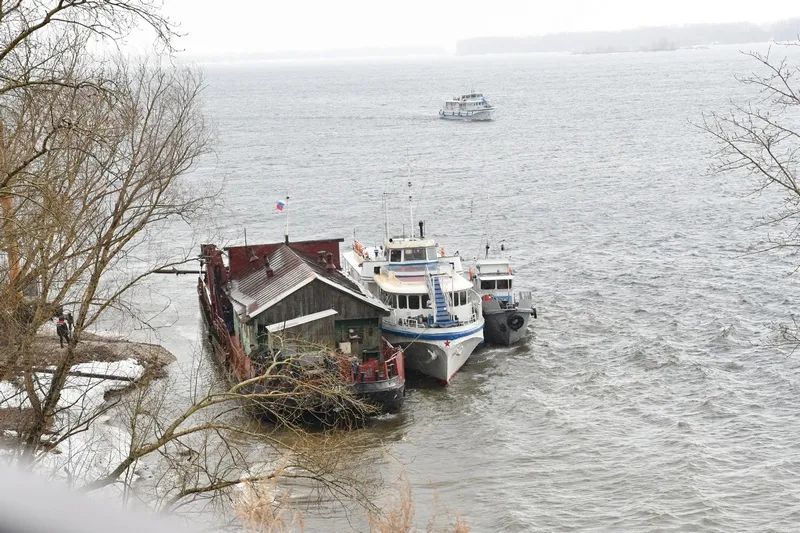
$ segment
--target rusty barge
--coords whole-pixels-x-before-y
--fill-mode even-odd
[[[389,309],[342,274],[339,262],[339,245],[343,239],[307,241],[290,243],[286,242],[218,248],[213,244],[201,245],[202,272],[197,287],[202,316],[219,360],[235,382],[247,383],[250,388],[280,387],[280,376],[259,380],[269,368],[273,372],[276,364],[291,358],[295,363],[291,371],[296,378],[300,372],[306,379],[335,378],[337,385],[347,386],[357,396],[385,411],[394,411],[401,406],[405,392],[405,371],[403,350],[390,344],[381,336],[381,317],[389,315]],[[304,413],[311,411],[324,418],[329,410],[340,408],[322,400],[309,402],[307,398],[296,402]],[[271,405],[256,408],[256,415],[269,419],[282,416]]]

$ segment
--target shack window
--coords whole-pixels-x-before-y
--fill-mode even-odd
[[[430,301],[429,296],[427,295],[422,295],[422,307],[423,309],[427,309],[429,307]]]
[[[398,308],[402,309],[406,309],[408,306],[407,299],[406,295],[399,295],[397,296],[398,300]]]
[[[461,305],[467,305],[468,295],[467,291],[461,291]]]
[[[409,309],[419,309],[420,307],[420,296],[418,295],[409,295],[408,298],[408,305]]]
[[[494,290],[495,288],[495,280],[481,280],[481,290]]]
[[[409,248],[411,249],[406,249],[405,253],[405,257],[406,261],[413,261],[424,260],[426,259],[425,252],[425,248]]]
[[[401,262],[401,250],[391,250],[390,253],[390,262]]]
[[[510,287],[510,281],[512,280],[504,279],[500,279],[502,280],[497,280],[497,288],[500,289],[509,289]]]

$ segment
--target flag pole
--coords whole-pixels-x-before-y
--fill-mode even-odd
[[[285,210],[286,211],[285,230],[285,244],[289,245],[289,210],[288,205],[289,197],[287,192]]]

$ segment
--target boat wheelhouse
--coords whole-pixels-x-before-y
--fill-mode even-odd
[[[483,94],[479,93],[471,93],[458,96],[454,96],[452,100],[447,100],[439,113],[440,118],[454,120],[490,120],[494,111],[494,107],[487,101]]]
[[[356,241],[352,249],[343,253],[343,271],[392,310],[390,316],[382,318],[382,330],[390,343],[404,347],[408,367],[447,383],[466,361],[483,338],[483,320],[479,298],[470,281],[460,274],[462,268],[459,256],[447,257],[434,239],[424,238],[424,225],[419,222],[419,236],[386,238],[383,246],[368,248]]]
[[[475,266],[470,268],[470,277],[478,294],[481,298],[483,315],[485,320],[484,331],[485,340],[489,343],[508,345],[514,344],[526,336],[531,316],[536,319],[537,314],[533,304],[531,291],[514,292],[514,275],[509,259],[504,257],[504,245],[501,244],[501,258],[489,258],[489,245],[487,244],[485,258],[476,261]]]

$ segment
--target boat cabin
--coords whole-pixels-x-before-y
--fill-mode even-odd
[[[514,304],[513,289],[513,272],[508,259],[484,259],[478,261],[474,267],[470,269],[470,277],[473,281],[475,289],[481,297],[489,297],[504,300],[511,304]]]
[[[452,111],[456,112],[463,111],[473,111],[491,108],[491,106],[481,93],[474,93],[458,96],[454,96],[453,99],[445,102],[444,111]]]
[[[460,276],[440,271],[421,273],[417,276],[408,275],[400,277],[392,270],[382,269],[381,273],[374,278],[378,289],[377,294],[382,303],[393,310],[391,319],[386,319],[398,324],[416,327],[443,327],[471,322],[477,320],[479,312],[470,295],[472,287],[470,283]]]

